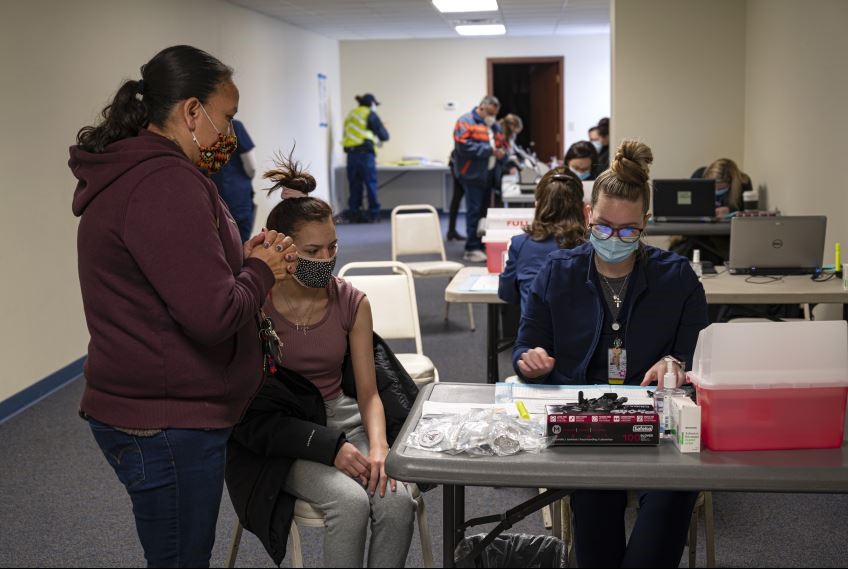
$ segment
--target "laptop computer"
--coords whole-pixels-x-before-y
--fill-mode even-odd
[[[731,222],[730,254],[727,264],[730,274],[773,275],[811,274],[821,267],[824,249],[827,216],[780,216],[778,217],[736,217]]]
[[[653,183],[653,193],[652,208],[654,222],[715,222],[715,181],[711,179],[655,179]]]

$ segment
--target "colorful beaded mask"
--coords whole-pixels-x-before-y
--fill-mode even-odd
[[[211,146],[201,146],[192,131],[192,138],[199,148],[200,156],[196,163],[197,166],[208,171],[210,173],[218,172],[224,164],[226,164],[233,152],[236,150],[238,143],[237,137],[231,131],[231,123],[229,128],[227,134],[222,133],[214,124],[202,104],[201,108],[212,126],[218,134],[217,140]]]

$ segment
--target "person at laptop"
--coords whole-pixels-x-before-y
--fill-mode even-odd
[[[742,172],[733,160],[725,158],[720,158],[706,167],[700,168],[694,172],[692,178],[709,179],[715,180],[716,185],[715,204],[715,215],[718,220],[724,220],[728,215],[743,209],[743,192],[752,188],[750,177]],[[676,236],[671,239],[670,249],[691,259],[693,249],[701,249],[701,261],[708,261],[716,265],[725,265],[729,255],[730,241],[728,236]]]
[[[589,243],[550,254],[533,283],[521,321],[513,355],[514,369],[525,382],[553,384],[596,384],[621,383],[643,386],[656,381],[661,388],[667,363],[671,362],[681,384],[685,362],[690,364],[699,332],[708,325],[705,291],[686,259],[676,254],[645,245],[640,241],[648,218],[650,148],[636,140],[625,140],[616,152],[610,169],[601,174],[594,184],[589,219]],[[570,495],[574,515],[576,556],[579,567],[678,567],[697,492],[652,491],[639,493],[640,509],[629,542],[626,538],[623,517],[627,499],[626,491],[579,490]]]
[[[692,178],[712,179],[716,181],[716,218],[723,218],[729,214],[743,209],[743,192],[752,189],[751,179],[740,170],[737,164],[732,159],[722,158],[712,162],[709,166],[700,168],[694,172]]]
[[[598,154],[593,145],[588,141],[578,141],[570,146],[564,157],[564,163],[581,181],[594,180],[599,172],[596,170],[598,161]]]
[[[519,235],[512,238],[505,267],[499,278],[498,296],[507,303],[518,305],[523,309],[533,281],[549,253],[561,249],[572,248],[585,242],[586,216],[581,181],[566,167],[557,167],[544,175],[535,189],[535,209],[533,222]]]

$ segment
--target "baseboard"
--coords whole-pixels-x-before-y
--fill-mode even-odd
[[[13,417],[66,385],[82,375],[85,357],[82,357],[8,398],[0,403],[0,424]]]

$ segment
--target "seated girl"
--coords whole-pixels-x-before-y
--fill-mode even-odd
[[[290,158],[278,160],[277,169],[264,174],[277,184],[271,191],[282,188],[283,200],[270,212],[266,226],[292,236],[300,256],[294,278],[277,282],[264,305],[264,312],[271,319],[281,342],[284,373],[268,378],[232,437],[227,481],[235,507],[246,527],[257,534],[278,564],[283,558],[295,497],[310,503],[325,514],[323,558],[326,567],[363,567],[367,529],[372,529],[367,567],[404,567],[413,531],[414,503],[405,486],[387,478],[384,466],[389,447],[384,409],[376,382],[371,307],[365,295],[347,282],[333,276],[338,245],[332,211],[326,202],[307,195],[316,188],[315,179]],[[355,380],[355,399],[342,392],[343,369],[348,346]]]
[[[704,289],[685,257],[640,243],[647,220],[650,194],[648,168],[652,160],[651,150],[641,142],[625,140],[618,149],[610,168],[595,181],[591,203],[589,243],[550,254],[533,284],[521,322],[513,356],[515,371],[527,382],[554,384],[596,384],[619,383],[646,385],[656,381],[662,388],[663,374],[669,361],[676,370],[678,383],[683,379],[684,363],[691,363],[698,334],[708,323]],[[625,535],[624,516],[627,492],[584,490],[570,494],[574,518],[576,557],[579,567],[677,567],[686,541],[687,531],[697,492],[642,491],[638,517],[628,543]]]
[[[564,248],[571,248],[583,243],[586,230],[586,221],[583,201],[583,188],[579,179],[565,167],[559,167],[547,172],[538,183],[535,192],[535,207],[534,220],[524,233],[513,237],[510,243],[507,261],[499,280],[498,296],[507,303],[524,306],[533,281],[549,253]]]

